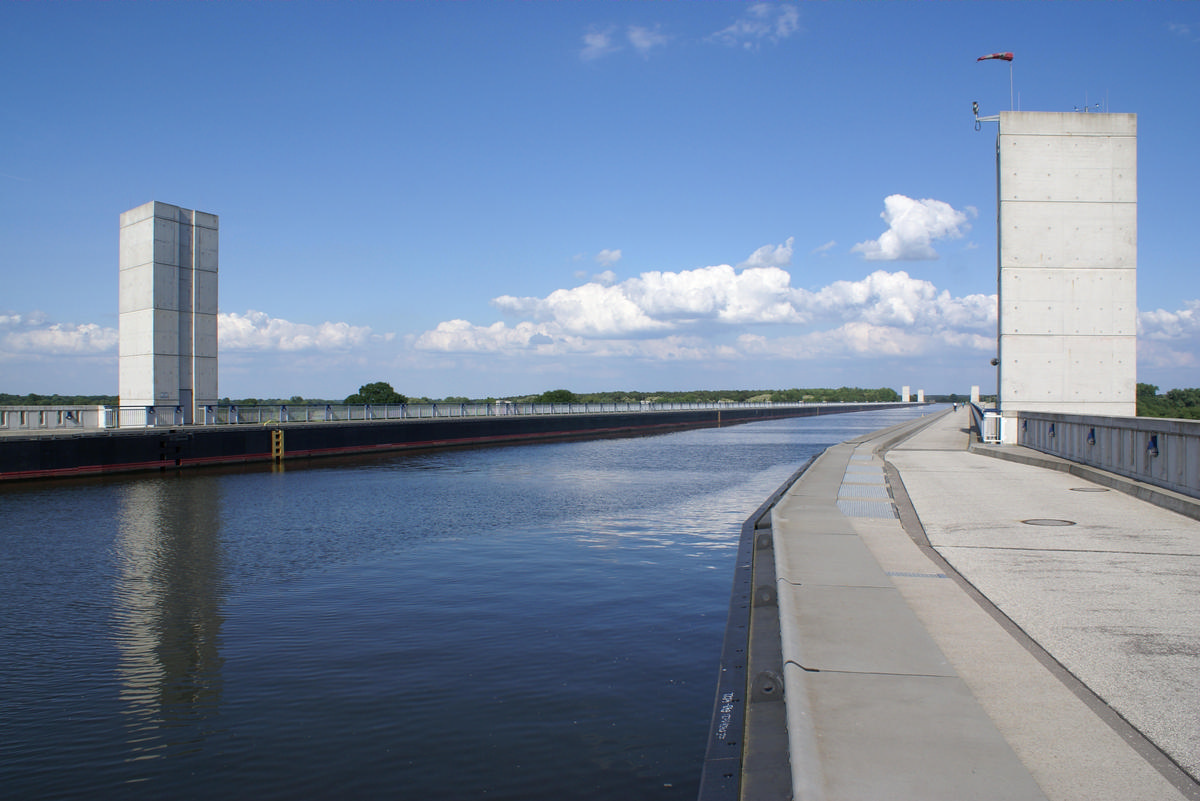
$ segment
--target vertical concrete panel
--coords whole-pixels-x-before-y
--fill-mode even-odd
[[[144,265],[152,264],[153,260],[154,249],[153,228],[153,218],[149,220],[143,220],[122,228],[119,246],[119,258],[122,271]]]
[[[193,352],[196,358],[206,357],[215,359],[217,355],[218,338],[217,319],[216,314],[195,314],[193,320],[193,330],[194,334],[193,347]]]
[[[119,384],[122,388],[121,403],[125,405],[137,406],[152,405],[154,390],[151,380],[153,373],[153,353],[123,355],[119,360]]]
[[[216,315],[218,311],[218,280],[217,273],[213,271],[196,271],[196,294],[194,306],[196,314]]]
[[[153,371],[154,403],[163,405],[179,403],[180,383],[178,360],[178,356],[169,354],[156,354],[154,358]]]
[[[154,351],[154,339],[153,335],[154,313],[152,308],[124,313],[120,317],[119,357],[131,356],[152,355]]]
[[[1024,410],[1129,416],[1135,415],[1136,347],[1136,115],[1002,112],[998,144],[1000,404],[1006,413]]]
[[[153,320],[153,354],[176,357],[180,356],[179,319],[180,313],[173,310],[155,309]]]
[[[217,358],[197,356],[194,360],[194,395],[196,404],[215,404],[219,398],[218,389]]]
[[[138,266],[119,270],[119,314],[152,309],[154,302],[153,264],[143,264]]]
[[[153,261],[157,264],[179,267],[179,225],[176,221],[155,217],[154,222]]]
[[[219,235],[216,227],[201,227],[197,226],[198,255],[196,261],[196,269],[215,272],[218,268],[218,245]],[[215,221],[215,216],[206,214]]]

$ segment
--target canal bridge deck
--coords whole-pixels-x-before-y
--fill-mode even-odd
[[[942,414],[916,433],[886,431],[830,448],[783,494],[771,512],[783,684],[791,787],[781,787],[780,773],[748,753],[742,779],[742,798],[793,797],[797,799],[1200,799],[1200,636],[1200,525],[1195,520],[1055,469],[1038,453],[1010,446],[1003,461],[969,451],[966,410]],[[748,743],[754,742],[755,721],[779,716],[752,696],[747,707]]]

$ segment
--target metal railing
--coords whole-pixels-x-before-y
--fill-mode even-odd
[[[501,401],[497,402],[376,404],[354,405],[343,404],[207,405],[196,408],[193,424],[201,426],[408,420],[510,416],[622,413],[688,410],[757,409],[838,406],[841,402],[691,402],[522,403]],[[188,425],[186,411],[183,406],[0,407],[0,431],[37,431],[173,427]],[[880,401],[879,406],[895,405]]]
[[[1002,442],[1002,418],[999,411],[993,408],[984,408],[977,403],[971,402],[969,406],[972,419],[972,424],[981,441],[987,444],[998,444]]]
[[[103,406],[78,405],[80,406],[10,406],[0,408],[0,431],[22,431],[85,430],[104,428],[107,409]]]
[[[308,405],[209,406],[197,411],[197,425],[242,425],[249,424],[411,420],[443,418],[618,413],[684,410],[790,407],[820,405],[808,403],[759,403],[737,402],[673,403],[627,402],[587,403],[527,403],[505,402],[449,403],[422,403],[346,405],[342,404]]]

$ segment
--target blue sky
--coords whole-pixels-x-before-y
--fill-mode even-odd
[[[1192,247],[1200,172],[1200,3],[750,3],[728,2],[36,3],[0,2],[0,392],[116,393],[118,215],[152,199],[220,215],[220,394],[338,398],[379,379],[412,396],[506,396],[563,387],[577,391],[908,385],[937,393],[995,389],[995,127],[975,132],[971,101],[986,115],[1010,108],[1009,65],[976,57],[1012,50],[1016,103],[1022,110],[1069,111],[1088,105],[1139,114],[1139,379],[1165,388],[1200,385],[1200,277]]]

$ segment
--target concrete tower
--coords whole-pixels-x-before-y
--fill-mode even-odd
[[[124,406],[139,406],[180,409],[186,424],[203,418],[203,407],[217,403],[217,316],[218,216],[152,201],[120,215],[119,368],[120,403]]]
[[[999,400],[1002,415],[1010,417],[1021,410],[1125,417],[1136,415],[1136,288],[1137,232],[1136,114],[1002,112],[999,116],[998,152]],[[1015,438],[1015,426],[1006,425],[1005,440]]]

